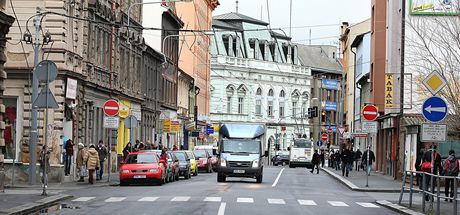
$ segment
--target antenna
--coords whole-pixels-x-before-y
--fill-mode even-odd
[[[268,18],[269,28],[271,28],[270,13],[269,7],[269,3],[268,0],[266,0],[267,8],[267,14]]]
[[[263,21],[263,5],[261,5],[260,14],[260,20]]]
[[[291,37],[291,32],[292,28],[291,23],[292,25],[292,0],[290,0],[290,14],[289,29],[289,37]]]
[[[311,37],[312,31],[313,30],[309,29],[309,45],[311,45]]]
[[[239,1],[237,0],[236,1],[236,13],[238,13],[238,5]]]

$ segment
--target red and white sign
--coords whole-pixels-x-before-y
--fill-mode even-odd
[[[366,105],[363,109],[362,114],[365,119],[370,121],[374,121],[378,116],[378,110],[376,106],[372,105]]]
[[[116,100],[110,99],[105,102],[103,106],[104,113],[108,116],[116,116],[118,113],[120,108],[118,102]]]
[[[345,127],[338,127],[338,131],[341,137],[342,135],[343,137],[343,135],[345,131]]]
[[[328,139],[328,135],[326,133],[322,133],[321,138],[321,140],[326,141]]]
[[[351,136],[354,137],[366,137],[369,135],[366,133],[351,133]]]
[[[330,126],[327,130],[328,135],[329,134],[332,134],[333,132],[333,130]]]

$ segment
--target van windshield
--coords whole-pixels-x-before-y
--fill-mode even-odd
[[[260,140],[256,140],[236,139],[226,139],[228,140],[223,140],[222,149],[222,153],[240,153],[259,154],[260,152]]]
[[[307,140],[294,140],[294,142],[293,147],[296,148],[311,148],[312,146],[312,145],[311,141]]]

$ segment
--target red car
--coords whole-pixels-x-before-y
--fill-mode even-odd
[[[154,152],[136,152],[128,154],[126,160],[121,162],[122,166],[121,166],[119,175],[120,181],[121,186],[127,185],[133,183],[140,183],[153,182],[161,185],[166,182],[166,174],[164,161],[160,161],[157,154]]]
[[[194,153],[197,160],[197,166],[198,170],[204,170],[208,173],[211,173],[212,171],[212,166],[211,155],[207,152],[209,151],[202,149],[198,149],[200,150],[194,150]]]

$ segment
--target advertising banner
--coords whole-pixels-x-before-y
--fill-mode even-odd
[[[385,108],[393,108],[394,100],[394,81],[393,74],[387,74],[385,77]]]
[[[324,79],[322,81],[322,88],[332,90],[337,90],[339,89],[338,84],[338,82],[336,80]]]
[[[459,15],[459,0],[410,0],[410,4],[409,6],[411,15],[442,15],[440,16],[449,15]]]

